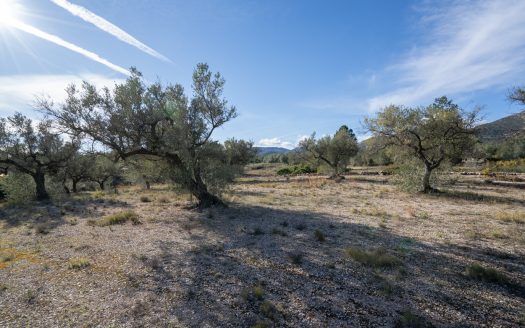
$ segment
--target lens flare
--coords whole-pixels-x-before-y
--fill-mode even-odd
[[[20,10],[20,4],[15,0],[0,0],[0,25],[10,25],[14,22],[16,22],[18,18]]]

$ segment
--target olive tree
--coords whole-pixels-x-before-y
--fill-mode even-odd
[[[165,182],[170,179],[171,173],[166,161],[158,157],[146,156],[142,156],[138,155],[125,161],[126,175],[127,180],[131,181],[131,182],[144,184],[146,189],[150,189],[152,183]]]
[[[316,159],[328,165],[332,171],[332,177],[339,177],[343,173],[352,157],[356,156],[358,149],[358,145],[356,137],[352,130],[343,124],[333,136],[326,136],[317,140],[315,137],[315,133],[310,137],[305,139],[300,142],[299,146]]]
[[[59,174],[62,181],[63,186],[66,193],[70,193],[69,187],[67,185],[70,180],[71,182],[71,191],[75,194],[78,190],[77,186],[80,182],[89,180],[91,176],[91,171],[94,163],[94,158],[85,154],[77,152],[67,161],[62,169]]]
[[[234,138],[230,138],[224,142],[224,147],[226,152],[228,164],[242,166],[246,165],[255,159],[257,155],[257,151],[252,141],[238,140]]]
[[[74,140],[70,142],[64,142],[59,133],[54,130],[50,120],[44,120],[35,125],[33,124],[32,120],[17,112],[15,115],[5,118],[0,118],[0,164],[7,165],[9,168],[28,175],[32,177],[36,186],[36,196],[37,200],[44,200],[50,198],[46,189],[45,182],[46,175],[53,175],[57,173],[78,150],[79,144]]]
[[[103,154],[96,154],[91,156],[91,168],[89,169],[89,173],[88,180],[94,182],[98,184],[101,190],[105,190],[105,186],[109,179],[116,176],[120,174],[121,168],[117,160],[110,159],[107,155],[102,153]]]
[[[216,205],[224,205],[220,199],[209,191],[202,173],[208,157],[207,146],[212,142],[211,137],[215,130],[236,116],[236,109],[228,104],[222,95],[225,81],[219,73],[212,74],[207,64],[198,64],[193,74],[192,93],[191,100],[186,96],[183,87],[178,84],[163,87],[159,82],[148,85],[143,81],[141,73],[134,68],[126,82],[116,85],[112,90],[105,88],[98,90],[94,85],[84,82],[80,88],[74,85],[68,86],[66,103],[57,107],[48,101],[40,101],[40,107],[43,112],[57,121],[61,127],[70,133],[84,135],[110,148],[123,159],[138,155],[147,155],[163,159],[174,169],[178,171],[178,182],[192,193],[199,201],[199,206],[204,207]]]
[[[364,123],[376,139],[376,142],[380,143],[385,147],[393,147],[398,152],[405,152],[410,156],[420,161],[425,170],[422,182],[422,192],[429,192],[435,191],[430,182],[432,171],[436,169],[445,161],[463,157],[469,151],[473,149],[476,141],[475,135],[476,133],[475,126],[479,119],[479,109],[468,112],[463,110],[446,97],[439,97],[428,107],[418,107],[414,108],[391,105],[380,111],[375,118],[366,118]]]

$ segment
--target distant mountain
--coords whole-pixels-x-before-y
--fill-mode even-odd
[[[478,127],[479,131],[479,136],[482,142],[499,142],[522,134],[525,135],[525,111],[508,116],[489,123],[483,124]]]
[[[281,147],[253,147],[256,149],[257,153],[257,155],[262,156],[270,154],[274,154],[287,153],[291,151],[291,150]]]

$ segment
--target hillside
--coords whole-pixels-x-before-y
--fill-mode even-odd
[[[279,153],[286,153],[290,151],[289,149],[281,147],[255,147],[256,151],[257,151],[257,155],[262,156],[270,154]]]
[[[494,141],[496,142],[505,140],[505,139],[514,137],[520,134],[525,133],[525,111],[508,116],[507,116],[492,122],[480,125],[479,128],[480,134],[480,138],[482,142],[490,142]]]

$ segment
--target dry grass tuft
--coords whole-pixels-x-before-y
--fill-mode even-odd
[[[68,261],[68,265],[69,269],[78,270],[80,270],[88,267],[91,265],[90,260],[84,257],[79,257],[81,258],[75,258],[71,259]]]
[[[501,221],[506,222],[511,222],[521,224],[525,224],[525,212],[500,212],[495,215],[495,218]]]
[[[124,211],[109,215],[97,220],[88,220],[88,224],[92,226],[97,226],[101,227],[119,224],[123,224],[127,222],[127,221],[131,221],[134,225],[141,224],[138,214],[132,211],[128,211]]]
[[[347,249],[346,250],[346,254],[350,257],[356,261],[371,267],[378,268],[394,267],[398,266],[402,264],[401,260],[395,256],[389,254],[382,248],[371,251],[368,251],[352,247]]]
[[[469,278],[482,281],[502,284],[506,284],[509,280],[507,276],[503,273],[493,268],[486,268],[481,265],[477,263],[475,263],[468,266],[465,271],[465,275]]]

